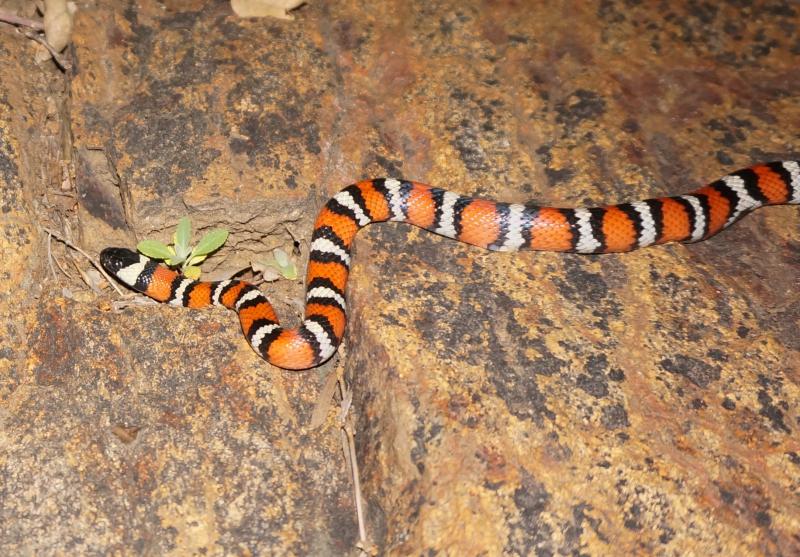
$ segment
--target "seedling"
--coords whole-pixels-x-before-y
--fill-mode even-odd
[[[271,282],[277,280],[281,277],[290,280],[296,280],[298,276],[297,268],[295,264],[284,250],[276,247],[273,251],[273,258],[268,259],[261,261],[255,261],[251,262],[251,267],[256,273],[260,273],[265,281]]]
[[[150,258],[164,261],[168,265],[172,267],[180,267],[180,271],[187,277],[195,280],[200,277],[201,271],[199,264],[206,259],[208,255],[220,248],[226,242],[229,232],[225,229],[219,228],[211,230],[202,237],[195,247],[191,247],[190,243],[191,235],[191,220],[187,217],[182,217],[179,222],[173,235],[173,241],[171,245],[167,245],[157,240],[142,240],[137,246],[138,251]]]

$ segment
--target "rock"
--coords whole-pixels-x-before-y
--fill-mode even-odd
[[[1,553],[356,554],[358,531],[347,463],[342,457],[334,404],[321,431],[307,428],[320,391],[337,362],[301,374],[273,370],[248,348],[231,313],[132,305],[114,312],[110,288],[92,304],[79,277],[51,276],[37,221],[67,223],[90,254],[112,243],[131,246],[146,236],[167,240],[179,218],[188,213],[199,230],[228,227],[232,239],[204,268],[235,268],[299,239],[303,260],[314,215],[330,195],[359,178],[397,175],[485,197],[566,206],[608,203],[686,191],[753,162],[797,158],[799,57],[788,32],[800,15],[787,6],[702,6],[692,3],[519,4],[425,3],[309,4],[290,21],[237,19],[227,6],[194,1],[173,7],[143,0],[135,9],[104,2],[76,13],[68,118],[56,110],[45,135],[29,124],[60,82],[57,75],[31,76],[19,37],[4,34],[1,44],[18,66],[0,69],[0,152],[7,293],[0,301],[9,336],[0,340],[3,500],[0,510]],[[348,301],[350,316],[343,367],[355,393],[352,405],[368,535],[381,554],[792,554],[800,552],[797,511],[800,297],[800,212],[796,206],[762,209],[709,241],[606,256],[489,253],[399,224],[374,225],[357,238]],[[68,152],[83,177],[76,198],[57,212],[36,201],[61,179],[59,161]],[[291,320],[303,286],[284,282],[268,286],[279,310]],[[75,139],[62,151],[53,148],[64,135]]]

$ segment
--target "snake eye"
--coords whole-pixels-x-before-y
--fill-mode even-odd
[[[137,253],[125,248],[119,248],[113,247],[102,250],[100,254],[100,261],[103,267],[110,273],[115,274],[121,269],[140,262],[140,257]]]

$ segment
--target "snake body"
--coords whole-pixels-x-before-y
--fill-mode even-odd
[[[462,242],[495,251],[537,250],[593,254],[628,251],[655,244],[702,241],[716,234],[749,212],[764,205],[800,204],[800,161],[785,161],[762,164],[734,172],[688,194],[592,208],[557,208],[465,197],[450,191],[410,181],[383,178],[362,181],[346,187],[328,201],[318,215],[314,226],[307,269],[305,319],[298,328],[283,328],[267,298],[254,285],[238,280],[207,282],[191,280],[161,264],[125,248],[107,248],[101,252],[101,262],[105,269],[126,285],[158,301],[195,309],[217,304],[236,311],[243,331],[252,348],[270,363],[281,368],[299,370],[314,367],[329,359],[336,351],[344,335],[346,320],[345,290],[349,272],[351,245],[358,230],[371,223],[388,221],[405,222]]]

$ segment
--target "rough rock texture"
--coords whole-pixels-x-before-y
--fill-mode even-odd
[[[272,370],[247,348],[230,314],[136,305],[110,312],[111,289],[94,294],[80,281],[63,246],[51,246],[73,279],[48,265],[46,236],[36,224],[65,231],[90,252],[147,237],[167,238],[178,218],[189,213],[198,229],[226,225],[233,237],[207,268],[237,268],[297,239],[304,256],[313,215],[328,196],[358,177],[397,175],[488,197],[571,206],[679,193],[753,162],[800,157],[800,7],[789,1],[708,3],[694,2],[310,2],[290,21],[236,19],[225,3],[203,2],[95,2],[80,6],[72,49],[75,70],[64,77],[51,67],[32,65],[32,42],[0,28],[0,114],[0,171],[4,334],[0,346],[0,554],[353,554],[358,536],[347,466],[341,456],[333,409],[320,432],[306,426],[328,366],[301,374]],[[535,554],[791,555],[800,553],[800,294],[800,210],[782,207],[761,210],[709,242],[606,256],[489,253],[401,225],[374,226],[358,238],[349,295],[351,317],[344,368],[354,384],[358,445],[369,535],[383,554]],[[296,313],[302,285],[270,286],[284,315]]]
[[[116,10],[113,5],[81,6],[74,35],[74,75],[62,76],[50,64],[38,69],[32,62],[33,43],[1,28],[3,57],[16,65],[0,64],[0,176],[3,194],[3,293],[0,311],[9,332],[0,345],[2,402],[0,436],[0,555],[78,555],[347,554],[354,549],[357,531],[350,482],[332,412],[326,427],[316,431],[307,427],[321,381],[321,373],[291,374],[269,369],[243,342],[235,318],[226,312],[188,313],[155,306],[110,311],[113,291],[94,295],[77,277],[69,252],[53,244],[55,280],[49,274],[46,237],[35,224],[65,233],[93,254],[108,244],[133,245],[136,237],[159,236],[154,230],[172,229],[179,216],[189,213],[197,227],[228,225],[242,263],[248,250],[269,254],[267,241],[284,242],[270,238],[272,228],[296,219],[301,200],[313,207],[313,196],[305,183],[285,185],[321,163],[313,121],[308,131],[294,132],[300,110],[271,109],[293,123],[273,124],[265,99],[270,90],[278,103],[299,103],[307,93],[303,74],[290,75],[274,81],[275,65],[262,62],[281,56],[310,56],[301,48],[295,53],[270,37],[299,30],[266,22],[238,22],[226,9],[206,12],[202,4],[172,12],[155,3]],[[65,126],[72,142],[48,151],[49,118]],[[218,87],[219,108],[211,108],[201,89]],[[33,164],[40,158],[57,170],[52,178]],[[281,152],[293,152],[292,169],[277,164]],[[48,100],[68,112],[50,115]],[[266,183],[281,174],[280,187],[270,190]],[[88,264],[77,256],[77,265],[91,276]],[[61,264],[76,281],[59,273]],[[300,299],[300,285],[291,296]]]

